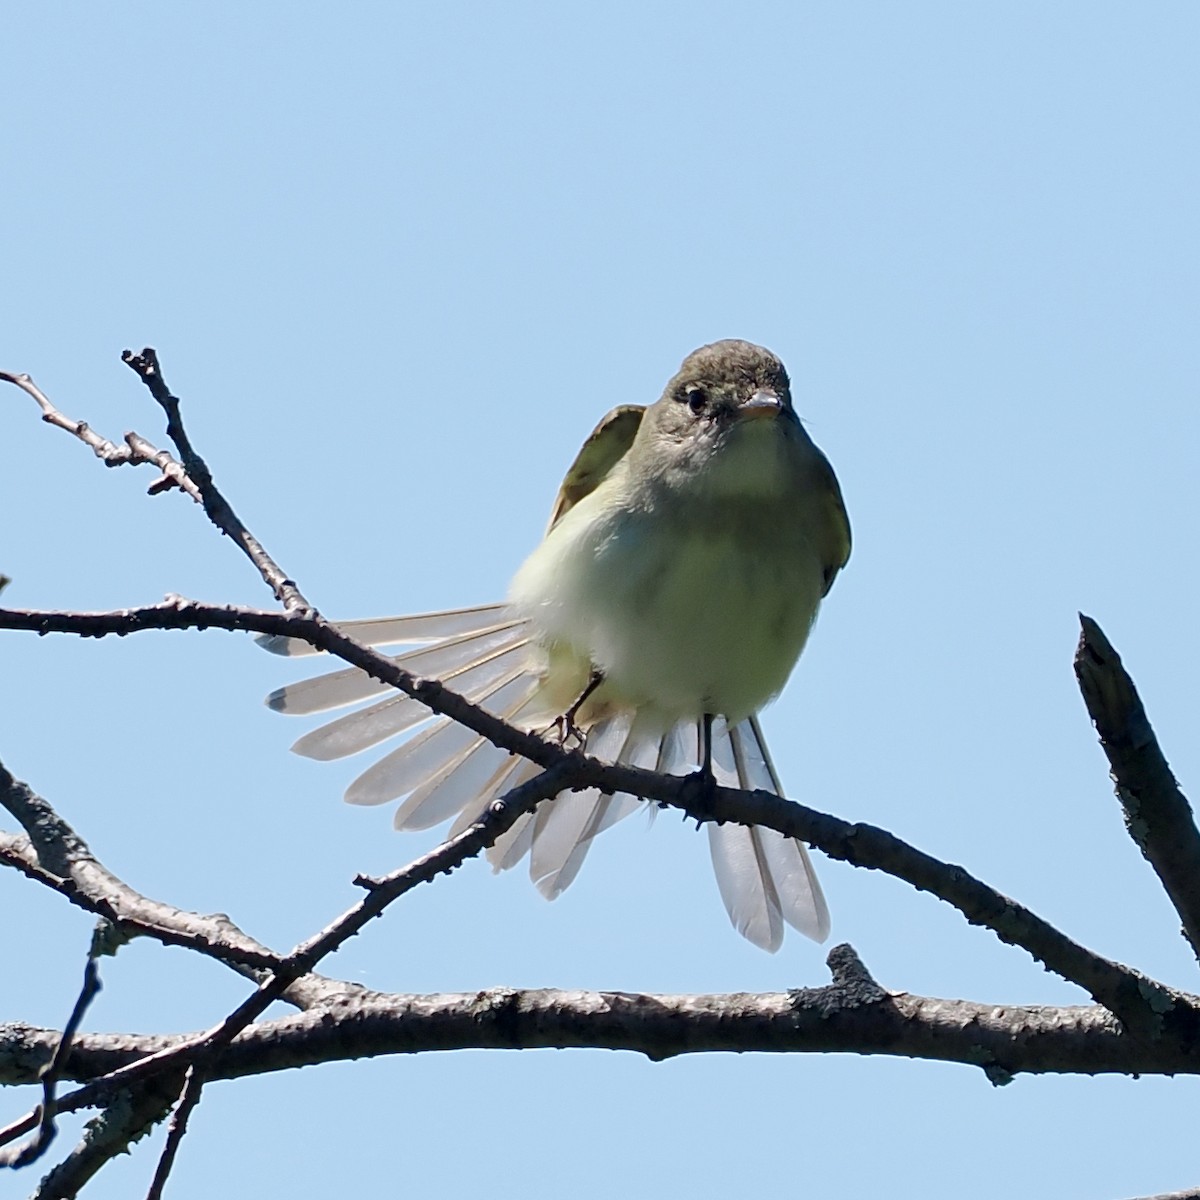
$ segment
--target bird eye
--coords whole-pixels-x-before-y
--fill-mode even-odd
[[[692,386],[687,389],[683,397],[693,413],[699,415],[703,410],[707,402],[707,397],[702,387],[696,386]]]

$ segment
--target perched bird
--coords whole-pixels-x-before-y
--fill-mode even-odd
[[[794,412],[786,370],[770,351],[745,341],[725,339],[690,353],[656,404],[615,408],[588,438],[561,485],[546,536],[517,572],[506,604],[341,624],[342,630],[371,645],[422,646],[396,656],[413,673],[441,678],[448,686],[520,727],[582,737],[589,755],[677,775],[707,766],[718,784],[782,792],[755,713],[782,689],[803,648],[821,601],[849,557],[850,531],[836,477]],[[294,715],[319,712],[387,695],[305,735],[292,749],[322,761],[357,753],[419,725],[425,726],[361,774],[345,793],[349,803],[372,805],[401,799],[394,822],[397,829],[425,829],[454,818],[453,833],[471,824],[497,795],[535,775],[538,768],[370,679],[353,668],[284,687],[267,698],[271,708]],[[817,941],[828,935],[828,910],[802,844],[764,828],[709,824],[709,842],[720,894],[737,930],[771,952],[781,944],[784,920]],[[645,803],[635,797],[592,790],[563,793],[517,822],[488,852],[495,870],[512,867],[529,854],[532,879],[547,898],[556,898],[573,880],[595,836]],[[313,654],[307,644],[267,637],[263,644],[281,654]]]

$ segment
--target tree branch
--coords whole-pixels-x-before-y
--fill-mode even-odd
[[[125,436],[126,445],[120,446],[98,434],[85,422],[68,417],[56,407],[27,374],[0,371],[0,381],[8,382],[21,389],[38,404],[45,422],[67,432],[87,445],[107,467],[148,463],[156,466],[178,486],[198,503],[203,503],[200,491],[188,477],[182,466],[165,451],[160,451],[145,439],[133,432]],[[157,485],[151,485],[151,491],[160,490]]]
[[[1200,960],[1200,838],[1189,802],[1180,789],[1161,750],[1135,685],[1097,622],[1080,613],[1081,635],[1074,661],[1080,689],[1111,768],[1111,776],[1124,813],[1127,830],[1156,873],[1182,921],[1182,932]]]
[[[321,932],[295,949],[272,973],[249,998],[211,1030],[158,1051],[119,1068],[57,1102],[57,1112],[66,1112],[107,1103],[118,1090],[147,1077],[199,1065],[208,1075],[208,1064],[291,984],[385,910],[388,905],[413,888],[455,868],[499,838],[520,816],[563,788],[565,769],[561,766],[540,775],[497,799],[473,825],[406,867],[378,880],[362,881],[370,888],[365,897]],[[0,1145],[30,1128],[27,1118],[0,1132]]]
[[[62,1076],[62,1069],[85,1013],[102,987],[99,975],[98,959],[103,953],[114,952],[108,943],[115,927],[103,920],[94,933],[79,993],[52,1056],[39,1072],[42,1088],[42,1099],[37,1111],[36,1135],[22,1147],[7,1146],[0,1148],[0,1168],[19,1168],[31,1164],[47,1151],[57,1132],[54,1119],[57,1110],[55,1104],[57,1085]]]
[[[147,1135],[170,1111],[178,1091],[178,1079],[152,1079],[133,1087],[116,1097],[103,1113],[89,1121],[82,1139],[69,1155],[45,1176],[29,1200],[72,1200],[85,1185],[101,1168],[118,1155],[127,1152],[132,1143]]]
[[[52,1114],[100,1104],[109,1106],[73,1154],[43,1182],[42,1196],[72,1195],[91,1173],[163,1115],[184,1088],[151,1194],[158,1195],[205,1080],[366,1055],[483,1047],[594,1046],[634,1050],[656,1059],[705,1050],[836,1051],[892,1054],[977,1065],[997,1084],[1020,1072],[1198,1073],[1191,1050],[1200,1038],[1200,998],[1165,987],[1074,942],[1035,914],[955,866],[939,861],[880,829],[846,822],[763,792],[743,792],[598,762],[509,726],[434,680],[417,678],[323,620],[237,516],[185,432],[179,401],[167,386],[154,350],[122,355],[162,407],[178,460],[131,432],[120,447],[59,412],[26,375],[0,374],[36,400],[46,420],[86,443],[108,466],[150,461],[164,473],[151,492],[177,485],[201,502],[210,520],[242,549],[285,607],[285,613],[200,605],[173,596],[160,605],[106,614],[0,612],[0,627],[96,636],[149,629],[214,627],[301,638],[544,768],[544,774],[497,801],[475,825],[405,868],[379,880],[360,879],[367,896],[283,958],[216,917],[200,917],[148,901],[108,873],[64,820],[0,766],[0,800],[19,818],[28,836],[0,835],[0,861],[128,929],[209,954],[256,980],[258,989],[222,1022],[200,1035],[175,1038],[76,1035],[87,987],[63,1036],[19,1026],[0,1027],[0,1078],[39,1062],[44,1076],[77,1078],[85,1085],[57,1103],[48,1084],[39,1139],[47,1142]],[[312,967],[405,892],[475,855],[536,804],[566,787],[591,787],[639,795],[705,820],[763,826],[812,843],[834,858],[888,873],[938,897],[1088,992],[1101,1007],[1043,1008],[998,1007],[885,992],[846,945],[831,952],[832,984],[778,996],[671,997],[498,989],[468,996],[384,996],[314,976]],[[1129,829],[1174,903],[1194,952],[1200,957],[1200,832],[1155,740],[1136,690],[1098,626],[1085,617],[1076,666],[1082,692],[1107,754]],[[274,999],[284,997],[322,1009],[251,1027]],[[0,1133],[0,1144],[38,1125],[36,1113]]]
[[[989,928],[1003,941],[1021,947],[1054,972],[1076,984],[1142,1036],[1157,1037],[1163,1018],[1173,1013],[1191,1025],[1198,1016],[1188,999],[1130,968],[1107,959],[1073,941],[1030,910],[974,878],[961,867],[935,859],[885,831],[865,824],[853,824],[768,793],[701,787],[697,779],[665,776],[631,767],[607,765],[513,727],[434,680],[414,677],[391,658],[353,640],[318,615],[281,614],[236,606],[211,606],[176,598],[157,606],[100,613],[76,613],[0,610],[0,628],[73,633],[84,636],[133,633],[149,629],[218,628],[300,638],[451,717],[501,747],[546,767],[565,770],[567,785],[634,794],[682,809],[697,819],[765,826],[813,844],[831,857],[862,867],[884,871],[950,903],[971,923]]]
[[[183,424],[179,399],[171,393],[162,374],[155,349],[145,347],[139,355],[126,350],[121,358],[142,380],[167,417],[167,432],[179,455],[186,473],[198,489],[205,512],[215,526],[237,544],[250,559],[287,611],[311,611],[311,606],[295,584],[283,571],[238,517],[230,504],[219,490],[206,463],[192,445]]]
[[[217,1080],[362,1057],[468,1049],[593,1048],[636,1052],[656,1061],[684,1054],[713,1052],[852,1053],[959,1063],[982,1068],[994,1084],[1024,1073],[1198,1074],[1200,1066],[1190,1043],[1166,1038],[1151,1042],[1130,1035],[1100,1006],[1007,1006],[918,996],[854,982],[851,971],[828,986],[785,993],[681,995],[496,988],[474,993],[431,995],[374,995],[340,1001],[334,1011],[303,1013],[251,1026],[206,1064],[207,1079]],[[72,1049],[65,1071],[80,1081],[109,1077],[155,1055],[193,1045],[195,1038],[119,1034],[81,1036]],[[30,1064],[51,1050],[55,1033],[22,1026],[0,1026],[0,1082],[26,1082]],[[59,1102],[62,1112],[91,1102],[87,1085]]]
[[[199,1103],[202,1094],[205,1078],[194,1066],[187,1071],[182,1092],[169,1123],[166,1141],[149,1190],[146,1200],[161,1200],[164,1188],[173,1166],[182,1140],[186,1133],[191,1113]]]
[[[149,936],[165,944],[180,946],[208,955],[258,983],[269,978],[285,957],[249,937],[225,915],[202,916],[144,897],[107,869],[93,854],[87,844],[50,804],[12,776],[0,762],[0,803],[23,825],[29,837],[0,834],[0,860],[59,893],[78,906],[115,923],[128,932]],[[311,974],[295,981],[280,998],[301,1008],[325,1003],[349,990],[362,990],[359,985]]]

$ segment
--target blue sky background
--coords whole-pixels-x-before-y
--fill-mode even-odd
[[[1080,608],[1099,619],[1132,670],[1184,789],[1200,780],[1200,703],[1189,651],[1200,573],[1196,544],[1200,279],[1197,58],[1200,12],[1193,4],[1054,3],[238,5],[15,6],[4,16],[1,366],[30,372],[65,411],[116,437],[131,427],[162,443],[160,418],[118,354],[156,345],[196,441],[246,521],[329,616],[379,615],[496,600],[541,532],[561,472],[594,422],[612,403],[652,401],[687,350],[725,335],[764,342],[789,364],[798,407],[841,477],[857,544],[790,686],[764,721],[790,794],[846,818],[878,823],[1018,898],[1086,944],[1187,989],[1198,981],[1174,914],[1124,828],[1070,668]],[[172,1198],[267,1194],[724,1195],[1118,1198],[1200,1184],[1195,1080],[1022,1078],[1000,1090],[966,1067],[847,1057],[706,1056],[654,1065],[628,1054],[571,1052],[445,1054],[323,1068],[208,1088],[170,1182]],[[255,937],[288,949],[354,900],[351,876],[407,862],[435,836],[392,834],[389,813],[339,804],[356,764],[313,764],[286,753],[306,724],[268,713],[260,697],[300,671],[225,633],[105,641],[0,637],[0,760],[59,806],[107,864],[143,892],[198,911],[227,911]],[[793,934],[774,958],[739,940],[723,917],[703,837],[667,813],[648,831],[637,817],[604,836],[572,890],[548,906],[518,872],[495,878],[480,862],[420,891],[324,965],[330,973],[401,992],[539,986],[679,991],[776,989],[825,983],[824,950]],[[0,392],[0,561],[11,606],[103,608],[153,602],[169,591],[215,601],[268,602],[252,570],[179,495],[145,498],[150,473],[106,472],[16,391]],[[886,988],[1004,1003],[1083,1003],[1082,993],[906,885],[818,858],[838,941],[851,941]],[[0,874],[0,1018],[60,1026],[74,997],[91,921],[10,874]],[[245,994],[231,972],[145,942],[107,963],[90,1028],[173,1031],[208,1026]],[[162,1133],[93,1183],[92,1199],[143,1194]]]

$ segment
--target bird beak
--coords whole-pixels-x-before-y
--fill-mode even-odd
[[[737,409],[737,416],[741,419],[753,419],[777,416],[782,410],[782,402],[777,394],[769,389],[760,389],[739,405]]]

